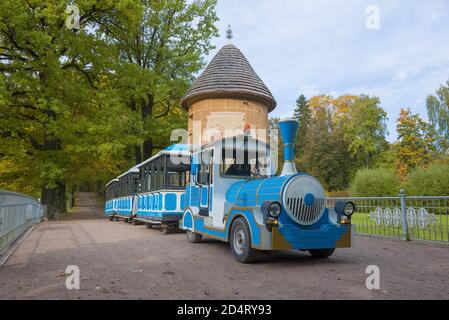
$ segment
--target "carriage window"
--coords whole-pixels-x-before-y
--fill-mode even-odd
[[[186,186],[186,172],[168,171],[167,174],[167,188],[182,188]]]
[[[196,176],[197,183],[200,185],[208,185],[212,183],[213,154],[213,150],[208,150],[199,155],[199,157],[201,164]]]
[[[157,186],[159,190],[164,189],[164,182],[165,158],[160,158],[158,161],[158,182]]]

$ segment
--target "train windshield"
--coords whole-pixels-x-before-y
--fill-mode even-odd
[[[221,174],[223,177],[245,179],[251,179],[271,176],[270,175],[270,154],[269,150],[262,149],[238,148],[223,148],[222,151]]]

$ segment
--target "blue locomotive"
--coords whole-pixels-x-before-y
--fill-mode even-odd
[[[253,261],[259,251],[288,249],[307,250],[315,257],[325,258],[333,254],[335,248],[351,247],[351,217],[355,210],[354,203],[337,203],[334,208],[327,208],[324,190],[318,180],[304,173],[297,173],[294,163],[294,152],[293,143],[299,123],[291,118],[280,122],[280,128],[284,143],[284,167],[281,176],[270,175],[270,149],[263,142],[247,136],[223,139],[203,148],[198,152],[192,154],[192,165],[190,183],[187,187],[185,212],[180,223],[181,228],[186,230],[188,240],[195,243],[200,242],[203,236],[215,238],[230,243],[232,253],[237,260],[244,263]]]
[[[230,243],[231,250],[237,261],[244,263],[252,262],[260,251],[291,249],[309,251],[312,256],[322,258],[331,256],[336,248],[351,247],[352,235],[351,217],[355,210],[354,203],[337,203],[332,209],[326,206],[325,192],[318,180],[304,173],[297,173],[294,163],[294,152],[293,141],[299,126],[296,120],[288,119],[280,122],[280,129],[284,144],[284,166],[281,176],[272,175],[270,147],[264,142],[247,135],[221,139],[192,152],[184,145],[171,146],[106,185],[107,201],[105,211],[108,216],[145,224],[149,227],[160,223],[165,234],[178,228],[186,231],[187,239],[194,243],[200,242],[203,236],[218,239]]]

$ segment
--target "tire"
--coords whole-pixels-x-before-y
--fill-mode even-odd
[[[129,219],[125,218],[124,221],[124,223],[129,223]]]
[[[244,218],[237,218],[233,223],[231,227],[230,242],[231,250],[236,260],[241,263],[249,263],[254,262],[259,252],[251,247],[251,235],[249,227]]]
[[[189,242],[194,243],[200,243],[202,240],[202,235],[189,230],[187,230],[186,233],[187,238]]]
[[[132,219],[132,225],[134,225],[135,226],[140,224],[139,221],[138,221],[134,219]]]
[[[335,252],[335,248],[331,248],[329,249],[318,249],[308,250],[311,255],[315,258],[324,259],[329,257]]]
[[[114,220],[114,216],[112,214],[110,217],[109,215],[109,220],[112,221]]]
[[[167,224],[162,224],[161,226],[161,230],[162,234],[166,235],[170,233],[170,229],[169,226],[165,225]]]
[[[152,229],[153,228],[153,224],[151,223],[147,223],[145,224],[147,228]]]

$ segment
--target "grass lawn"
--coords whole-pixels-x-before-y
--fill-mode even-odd
[[[376,235],[401,238],[402,233],[402,226],[397,227],[395,226],[386,226],[385,224],[379,225],[370,217],[369,213],[356,213],[352,218],[352,223],[356,225],[356,234]],[[436,221],[428,226],[427,229],[423,230],[418,227],[413,228],[409,227],[409,234],[412,239],[417,239],[438,241],[447,242],[449,241],[449,219],[447,215],[435,215]]]

